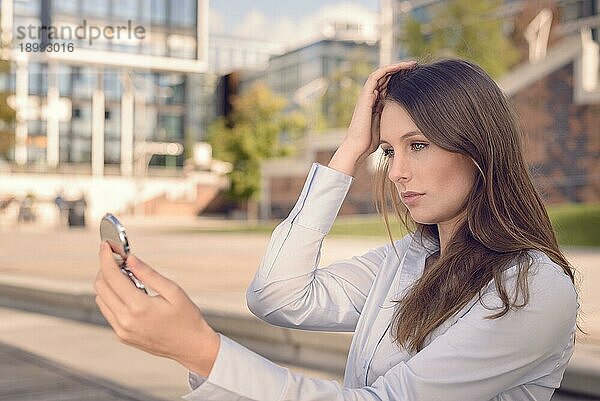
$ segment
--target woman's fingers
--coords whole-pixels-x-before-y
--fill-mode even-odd
[[[180,287],[176,283],[162,275],[134,255],[131,255],[128,260],[128,263],[132,272],[144,283],[159,294],[168,301],[172,303],[180,300],[182,296],[182,292]]]
[[[383,101],[387,92],[387,86],[393,74],[404,69],[410,68],[416,66],[416,61],[407,61],[382,67],[371,73],[365,84],[363,93],[369,96],[373,109],[383,108],[379,104]]]
[[[379,102],[380,98],[380,94],[378,90],[376,88],[374,91],[375,99],[375,101],[372,106],[374,110],[376,108]]]
[[[407,62],[402,62],[390,65],[385,66],[378,69],[371,73],[370,78],[375,81],[378,86],[382,79],[385,79],[392,74],[403,69],[412,67],[416,65],[416,61],[405,61]]]
[[[115,261],[110,247],[107,242],[103,242],[100,246],[99,256],[102,274],[107,284],[120,299],[126,304],[140,302],[141,298],[145,296],[136,288],[129,278],[124,275]]]
[[[94,285],[94,288],[98,297],[102,300],[104,305],[111,311],[113,315],[117,316],[121,316],[127,312],[127,306],[119,296],[111,287],[107,282],[101,271],[99,271]]]
[[[387,90],[387,86],[393,75],[394,74],[388,74],[380,80],[380,82],[377,87],[377,89],[381,94],[381,92],[385,92]]]
[[[100,295],[96,295],[95,301],[102,314],[106,320],[113,329],[113,330],[119,339],[124,340],[124,331],[119,323],[117,318],[110,308],[105,302]]]
[[[394,73],[404,69],[414,67],[416,61],[408,61],[382,67],[371,73],[367,79],[363,87],[356,103],[350,124],[348,128],[344,142],[347,146],[340,146],[340,148],[348,149],[352,153],[351,157],[361,160],[376,150],[379,145],[379,130],[381,113],[383,109],[383,100],[387,92],[386,87],[390,78]]]
[[[370,74],[363,88],[362,95],[369,98],[369,102],[378,100],[374,94],[374,90],[377,90],[380,94],[387,84],[390,78],[394,73],[406,68],[414,66],[417,63],[413,61],[408,61],[382,67],[376,70]]]
[[[377,88],[380,89],[385,87],[389,81],[392,75],[401,70],[395,70],[391,72],[389,72],[385,75],[381,77],[377,80]]]
[[[406,62],[395,65],[391,70],[386,70],[387,72],[377,80],[377,90],[384,95],[386,90],[388,84],[392,76],[399,71],[416,66],[416,62]]]

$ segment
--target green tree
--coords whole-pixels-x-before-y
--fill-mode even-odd
[[[429,23],[422,23],[412,17],[408,17],[404,32],[403,39],[406,43],[409,54],[414,57],[427,58],[434,56],[457,57],[475,62],[488,72],[492,77],[497,78],[506,72],[519,58],[518,51],[507,37],[503,34],[503,19],[496,13],[503,2],[499,0],[451,0],[440,3]]]
[[[260,163],[264,160],[276,157],[288,156],[293,153],[295,141],[304,133],[306,124],[304,116],[300,112],[284,113],[288,102],[282,97],[274,94],[264,83],[258,82],[251,86],[245,93],[232,99],[233,110],[230,116],[217,118],[208,128],[208,141],[213,148],[213,153],[215,158],[232,163],[233,169],[229,176],[231,185],[225,195],[231,200],[246,203],[249,220],[255,220],[257,213],[257,202],[260,196]]]
[[[340,128],[348,126],[352,117],[356,101],[365,82],[369,75],[376,66],[366,60],[363,53],[355,53],[345,62],[338,68],[332,72],[328,78],[329,83],[328,87],[323,96],[322,101],[324,106],[326,122],[328,128]]]
[[[15,135],[14,128],[15,110],[10,107],[7,102],[8,98],[13,93],[7,92],[0,92],[0,158],[8,159],[10,152],[14,149]],[[10,61],[1,59],[1,57],[5,55],[5,49],[8,47],[0,43],[0,80],[4,80],[10,73],[11,67]]]

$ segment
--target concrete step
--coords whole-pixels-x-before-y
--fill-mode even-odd
[[[315,370],[332,377],[342,378],[352,333],[315,332],[289,329],[270,325],[253,316],[247,309],[240,307],[243,294],[215,294],[205,297],[191,297],[201,309],[208,323],[216,330],[228,336],[256,352],[276,362],[298,366],[305,369]],[[95,296],[89,288],[89,283],[71,283],[61,280],[40,279],[36,280],[26,277],[0,275],[0,306],[45,314],[106,327],[107,324],[94,303]],[[600,344],[591,339],[577,344],[575,352],[565,373],[561,389],[576,393],[600,398]],[[118,355],[130,353],[131,349],[123,346]],[[117,342],[113,335],[112,342]]]

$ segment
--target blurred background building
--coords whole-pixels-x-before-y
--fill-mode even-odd
[[[5,123],[1,153],[3,160],[2,192],[17,196],[32,195],[40,201],[52,199],[59,192],[70,198],[86,195],[92,217],[97,217],[104,211],[151,213],[156,207],[156,198],[167,197],[186,200],[190,208],[195,208],[201,197],[198,189],[208,187],[212,194],[224,185],[221,165],[211,167],[210,153],[195,145],[200,141],[213,109],[213,91],[217,75],[208,67],[208,1],[126,0],[117,2],[108,0],[71,1],[67,0],[1,0],[2,57],[7,63],[0,85],[0,91],[7,94],[6,103],[16,110],[14,121]],[[196,160],[202,171],[197,174],[183,174],[185,159]],[[93,37],[92,26],[111,34]],[[51,52],[38,50],[48,44],[53,46]],[[60,36],[52,35],[47,27],[55,27]],[[138,35],[132,35],[131,30],[139,28]],[[124,28],[116,37],[116,30]]]
[[[504,30],[507,35],[521,34],[525,32],[514,32],[517,27],[517,19],[530,8],[540,11],[544,8],[550,8],[553,12],[550,22],[557,34],[566,35],[577,33],[583,27],[590,27],[593,37],[597,42],[600,19],[597,0],[560,0],[548,1],[526,0],[505,0],[498,2],[497,15],[502,17],[504,21]],[[382,56],[384,61],[394,59],[404,59],[412,56],[407,49],[405,33],[404,29],[410,18],[425,24],[429,24],[441,6],[448,2],[447,0],[381,0],[382,42]],[[431,32],[433,27],[427,26],[425,30]]]
[[[499,4],[487,18],[500,19],[502,33],[517,49],[516,62],[496,80],[515,106],[524,130],[525,156],[536,184],[546,203],[585,202],[600,202],[600,59],[598,30],[600,26],[598,0],[584,0],[528,1],[508,0],[493,2]],[[301,153],[293,158],[266,161],[262,167],[262,191],[261,212],[264,217],[284,217],[289,213],[303,184],[307,162],[314,160],[326,165],[344,137],[344,129],[333,129],[324,134],[308,134]],[[425,42],[436,30],[447,29],[446,35],[456,35],[463,27],[440,26],[439,13],[451,2],[446,0],[380,0],[380,40],[378,44],[380,64],[388,64],[396,61],[416,57],[409,50],[408,24],[414,21],[420,24]],[[371,196],[371,188],[373,168],[369,171],[358,171],[356,179],[339,214],[376,213]],[[419,59],[427,61],[449,54],[420,54]],[[491,49],[492,57],[503,58],[509,56],[497,49]],[[484,0],[470,3],[474,7],[482,7]],[[453,1],[454,5],[469,6],[469,2]],[[487,23],[483,20],[469,23]]]
[[[221,75],[221,85],[228,88],[227,94],[224,90],[216,92],[217,103],[221,104],[216,115],[222,115],[229,110],[222,105],[230,95],[242,92],[256,82],[264,82],[275,94],[283,96],[290,104],[291,108],[304,106],[307,102],[316,102],[328,85],[327,80],[333,74],[341,69],[348,69],[351,63],[365,62],[371,67],[377,67],[379,55],[379,15],[375,13],[368,14],[351,12],[334,17],[324,17],[321,21],[317,32],[291,46],[286,47],[263,41],[223,37],[219,35],[210,36],[210,54],[216,56],[210,62]],[[260,49],[269,49],[270,53],[260,53]],[[327,105],[323,104],[323,112],[328,113]],[[255,59],[261,61],[254,63],[248,62]],[[228,61],[223,64],[223,58]],[[248,59],[246,63],[240,62]]]
[[[206,3],[187,0],[178,2],[126,0],[121,2],[102,0],[70,1],[15,0],[2,2],[3,33],[6,47],[12,47],[12,73],[4,89],[14,93],[18,100],[26,99],[26,113],[17,117],[17,139],[11,159],[18,165],[38,165],[48,168],[69,166],[101,176],[105,167],[117,166],[125,176],[133,173],[133,137],[151,142],[163,141],[184,144],[187,138],[197,139],[201,128],[198,104],[190,101],[201,83],[198,75],[206,70],[206,36],[198,22],[203,10],[197,7]],[[110,27],[126,26],[133,23],[144,28],[143,39],[130,36],[111,40],[101,37],[90,42],[91,31],[84,39],[48,39],[43,31],[38,35],[37,27],[70,27],[85,26]],[[48,44],[74,43],[74,51],[62,50],[51,52],[21,51],[22,44]],[[170,156],[162,155],[152,157],[151,165],[174,166],[183,164],[183,154]],[[136,105],[143,117],[143,126],[133,119]],[[33,25],[32,33],[20,40],[18,32]]]
[[[296,200],[311,160],[326,164],[342,138],[349,108],[351,116],[355,92],[374,66],[412,57],[406,26],[418,22],[425,41],[440,29],[437,14],[450,3],[476,6],[486,1],[436,0],[379,0],[379,12],[351,11],[324,16],[313,34],[284,46],[276,37],[245,37],[224,31],[209,33],[209,0],[46,0],[0,0],[2,67],[0,71],[0,199],[6,207],[14,199],[36,199],[39,216],[56,215],[53,201],[58,193],[67,198],[85,197],[92,220],[107,211],[145,215],[197,215],[205,210],[223,211],[218,195],[228,187],[227,173],[232,165],[214,159],[206,140],[211,122],[232,112],[232,100],[258,82],[264,82],[272,93],[287,100],[287,111],[299,111],[306,117],[308,133],[298,144],[295,156],[261,162],[261,217],[284,217]],[[526,157],[547,202],[597,202],[600,198],[600,116],[598,30],[600,23],[597,0],[496,0],[491,17],[502,20],[501,33],[516,46],[516,62],[495,78],[517,107],[526,131]],[[340,213],[375,213],[371,198],[371,170],[361,172]],[[107,39],[104,35],[91,41],[85,29],[127,26],[143,28],[144,36]],[[88,38],[58,39],[39,34],[39,27],[77,28],[83,26]],[[73,45],[75,51],[23,51],[23,45]],[[497,58],[509,56],[495,49]],[[19,38],[22,27],[29,35]]]

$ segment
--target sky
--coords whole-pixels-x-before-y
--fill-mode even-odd
[[[210,14],[209,18],[210,30],[215,33],[223,33],[250,38],[275,40],[285,43],[317,29],[316,22],[321,15],[334,15],[347,12],[377,12],[379,7],[379,0],[297,0],[293,1],[277,0],[209,0],[209,6]]]

